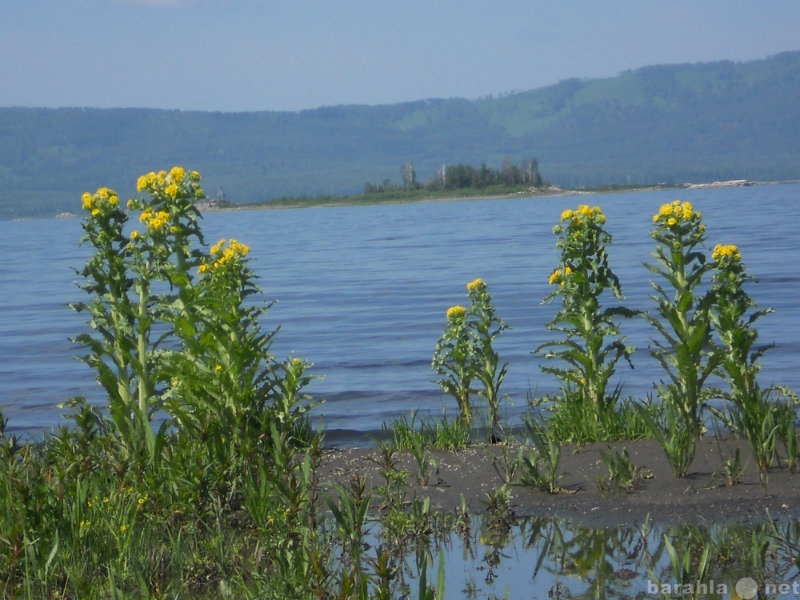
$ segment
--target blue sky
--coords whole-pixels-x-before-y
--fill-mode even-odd
[[[496,0],[492,1],[446,0],[2,0],[0,7],[0,106],[33,106],[142,107],[218,111],[297,110],[337,104],[383,104],[428,98],[474,98],[541,87],[569,78],[606,77],[649,64],[761,59],[783,51],[800,49],[800,0]]]

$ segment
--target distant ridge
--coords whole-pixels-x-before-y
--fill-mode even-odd
[[[149,109],[39,108],[0,108],[0,218],[76,212],[81,193],[106,184],[129,196],[138,174],[179,164],[201,171],[207,191],[224,188],[229,201],[251,203],[284,196],[358,193],[366,182],[400,181],[402,165],[412,162],[420,178],[427,180],[444,164],[501,165],[504,159],[537,158],[544,180],[566,187],[735,180],[785,180],[800,179],[800,50],[752,61],[649,66],[603,79],[572,79],[534,90],[478,100],[432,99],[381,106],[342,105],[295,112],[191,112]]]

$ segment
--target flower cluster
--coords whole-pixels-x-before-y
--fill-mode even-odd
[[[182,187],[187,187],[192,186],[191,192],[196,196],[198,191],[203,192],[195,184],[200,181],[200,174],[196,171],[191,171],[187,173],[183,167],[175,166],[168,172],[163,170],[157,173],[153,172],[148,173],[139,177],[137,181],[137,192],[147,191],[156,194],[163,192],[164,194],[173,199],[177,197]]]
[[[201,264],[198,270],[201,274],[213,271],[244,259],[250,250],[248,246],[239,242],[234,239],[227,240],[222,239],[210,249],[211,258],[213,262]]]
[[[466,315],[467,311],[466,307],[459,305],[449,307],[446,313],[447,321],[456,321],[462,319]]]
[[[141,176],[136,182],[136,191],[141,192],[145,191],[157,196],[165,197],[170,200],[175,200],[180,197],[191,198],[203,198],[203,191],[198,184],[201,175],[196,171],[187,171],[182,167],[173,167],[168,171],[151,172]]]
[[[477,291],[481,289],[486,287],[485,282],[481,278],[477,278],[474,280],[466,284],[467,290],[470,292]]]
[[[653,217],[653,222],[662,225],[669,227],[679,227],[684,223],[698,221],[703,216],[700,212],[695,210],[691,202],[676,200],[670,203],[663,204],[658,211]]]
[[[719,263],[726,259],[736,261],[740,261],[742,257],[737,246],[732,244],[717,244],[712,251],[712,259]]]
[[[166,226],[170,219],[170,214],[165,211],[153,211],[148,209],[142,212],[140,216],[140,221],[146,225],[148,231],[155,232],[159,232]]]
[[[101,187],[93,194],[87,192],[82,195],[82,208],[90,213],[92,217],[97,217],[108,214],[119,206],[119,198],[116,192],[109,188],[105,187]]]
[[[555,269],[551,274],[548,281],[550,285],[557,285],[555,284],[565,285],[566,278],[573,274],[573,270],[568,265],[563,269]]]
[[[598,206],[591,207],[587,205],[579,205],[576,210],[567,209],[561,213],[561,222],[570,221],[570,225],[581,225],[588,221],[596,221],[600,223],[604,223],[606,219],[600,207]]]

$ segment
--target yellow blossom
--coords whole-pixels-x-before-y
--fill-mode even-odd
[[[658,212],[653,218],[653,222],[665,224],[670,227],[676,226],[684,222],[695,220],[699,220],[702,216],[700,212],[695,210],[692,204],[686,201],[675,200],[673,202],[664,204],[660,207]]]
[[[565,278],[571,275],[574,271],[568,265],[563,269],[557,269],[552,272],[549,278],[549,284],[552,285],[558,284],[565,285]]]
[[[184,179],[185,175],[185,168],[178,166],[174,166],[169,173],[169,177],[172,181],[174,183],[180,182]]]
[[[130,237],[133,240],[138,239],[139,235],[139,231],[135,230],[131,232]]]
[[[147,226],[148,230],[155,231],[160,231],[167,223],[170,217],[169,213],[165,211],[154,212],[148,209],[142,212],[140,216],[140,221],[144,223]]]
[[[226,239],[221,239],[214,245],[210,248],[210,253],[213,255],[219,253],[221,249],[225,243]]]
[[[562,212],[561,217],[561,221],[563,221],[570,220],[573,216],[574,212],[570,209],[567,209]]]
[[[485,285],[484,281],[480,278],[476,278],[476,279],[466,285],[468,291],[473,291],[480,288],[481,287],[485,286]]]
[[[712,259],[718,262],[722,259],[728,257],[734,260],[741,260],[741,255],[736,245],[730,244],[717,244],[712,251]]]
[[[464,306],[457,305],[449,307],[446,313],[447,320],[457,320],[463,318],[466,314],[467,310]]]
[[[210,252],[213,263],[206,263],[200,266],[198,270],[199,273],[205,273],[223,267],[232,262],[243,259],[249,253],[250,247],[233,239],[227,240],[223,239],[210,248]]]

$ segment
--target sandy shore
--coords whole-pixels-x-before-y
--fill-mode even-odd
[[[767,511],[774,518],[800,517],[800,474],[792,474],[785,467],[770,471],[767,490],[761,486],[748,443],[736,440],[720,441],[706,437],[699,442],[695,460],[686,478],[675,478],[661,447],[653,440],[608,444],[594,444],[581,448],[566,446],[562,448],[560,471],[564,476],[560,483],[565,492],[553,494],[518,485],[511,485],[513,511],[520,517],[533,515],[563,517],[594,526],[616,526],[642,522],[649,513],[652,522],[707,524],[725,522],[750,522],[763,520]],[[493,464],[503,456],[503,446],[479,445],[455,452],[430,451],[429,456],[437,467],[430,469],[427,485],[420,485],[417,480],[418,469],[411,455],[403,452],[398,455],[397,469],[409,471],[407,497],[430,497],[432,507],[445,513],[460,508],[462,494],[472,514],[478,514],[484,510],[487,497],[503,484],[503,477]],[[374,448],[347,448],[326,450],[319,473],[321,481],[345,483],[356,474],[366,475],[369,490],[383,484],[378,463],[379,451]],[[607,451],[609,447],[626,448],[634,465],[646,469],[651,474],[632,492],[600,494],[597,478],[607,476],[608,470],[601,458],[600,451]],[[746,469],[737,485],[725,486],[718,475],[723,471],[724,457],[732,456],[737,446]],[[518,447],[506,447],[506,453],[516,458]]]

